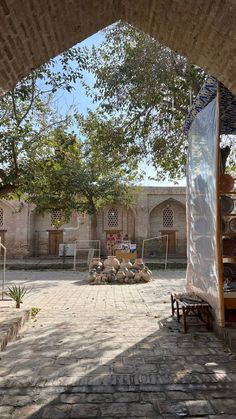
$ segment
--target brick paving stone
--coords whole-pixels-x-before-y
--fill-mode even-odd
[[[61,403],[70,404],[81,403],[85,403],[87,399],[86,398],[86,394],[84,393],[80,394],[80,393],[78,394],[61,394],[59,398],[59,400]]]
[[[24,406],[28,404],[32,400],[31,396],[21,395],[12,396],[8,395],[5,395],[1,400],[1,405],[12,406],[16,407],[19,406]]]
[[[193,416],[202,416],[216,413],[208,401],[204,400],[190,400],[185,402],[187,408],[190,415]]]
[[[176,417],[178,413],[180,417],[182,413],[186,413],[187,415],[187,411],[186,407],[185,402],[162,401],[163,400],[160,401],[154,401],[154,405],[157,411],[159,411],[160,414],[172,414],[174,418],[175,417]]]
[[[117,402],[122,403],[126,402],[129,403],[134,402],[138,402],[140,399],[140,393],[136,392],[124,392],[122,393],[115,393],[113,397],[114,401]]]
[[[231,414],[226,416],[225,414],[219,415],[218,414],[213,416],[211,415],[210,414],[209,419],[235,419],[236,415],[235,417],[235,414],[232,414],[231,416]]]
[[[163,391],[161,392],[149,392],[141,393],[140,396],[140,400],[146,402],[152,402],[158,400],[164,400],[168,397],[167,396],[163,388]]]
[[[197,398],[204,399],[205,399],[205,395],[201,394],[194,392],[196,393],[190,393],[179,391],[168,391],[164,394],[166,394],[166,398],[169,400],[193,400]]]
[[[102,404],[101,407],[101,415],[102,417],[106,416],[117,417],[127,417],[128,411],[128,404],[126,403],[111,403],[109,404]]]
[[[222,399],[217,399],[211,400],[211,404],[216,412],[216,413],[221,414],[234,414],[236,418],[236,399],[229,398],[225,399],[221,398]]]
[[[105,393],[101,394],[88,394],[86,395],[86,399],[87,403],[104,403],[113,402],[114,399],[113,394]],[[130,398],[130,401],[132,401],[132,398]],[[115,401],[117,401],[116,399]],[[118,401],[120,401],[119,399]]]
[[[31,404],[26,406],[17,408],[11,413],[12,414],[5,419],[27,419],[33,417],[38,417],[36,416],[41,409],[41,406],[37,405],[33,405]],[[2,416],[0,416],[1,418],[2,419]],[[41,417],[42,419],[42,416]]]
[[[152,404],[150,403],[141,404],[135,403],[133,403],[128,405],[128,417],[134,417],[151,418],[155,418],[157,413]]]
[[[42,409],[42,412],[39,413],[40,417],[41,417],[44,419],[68,419],[70,416],[71,410],[71,406],[69,405],[60,404],[58,405],[54,405],[48,406]]]
[[[184,272],[162,271],[156,273],[157,279],[147,284],[116,286],[89,286],[84,279],[84,273],[64,272],[12,272],[8,274],[14,282],[22,277],[26,285],[30,290],[24,301],[24,307],[28,309],[33,306],[42,308],[39,313],[20,334],[17,341],[11,343],[0,356],[0,419],[9,419],[40,418],[47,419],[100,417],[108,418],[169,418],[184,417],[225,418],[236,417],[236,358],[229,352],[225,352],[224,346],[214,334],[203,329],[192,329],[185,335],[175,320],[170,317],[170,292],[184,289]]]
[[[14,407],[12,406],[5,405],[1,405],[0,408],[0,418],[3,419],[9,419],[11,417]]]
[[[71,418],[82,418],[97,417],[99,414],[99,405],[93,404],[77,404],[72,407],[71,416]]]

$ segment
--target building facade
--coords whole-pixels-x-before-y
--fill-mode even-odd
[[[186,256],[186,194],[185,187],[143,187],[141,191],[137,193],[135,205],[131,208],[127,209],[119,205],[113,205],[99,211],[96,215],[96,223],[92,222],[91,216],[73,213],[69,222],[57,228],[57,223],[60,219],[60,213],[56,211],[51,214],[39,215],[31,205],[12,201],[0,201],[0,235],[2,243],[6,246],[8,256],[14,258],[32,256],[59,256],[60,244],[72,245],[77,240],[87,242],[95,238],[101,241],[101,255],[112,254],[111,237],[117,236],[137,244],[139,252],[144,239],[154,239],[147,242],[145,248],[146,256],[153,257],[158,257],[165,251],[166,239],[168,235],[168,254],[176,257]]]

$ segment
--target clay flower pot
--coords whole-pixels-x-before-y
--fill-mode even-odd
[[[140,271],[140,275],[142,280],[143,278],[144,282],[148,282],[150,281],[152,276],[152,272],[151,271],[147,269],[144,269]]]
[[[90,270],[88,274],[88,278],[89,282],[93,282],[96,278],[96,271],[97,270],[93,269],[91,270]]]
[[[108,281],[108,274],[103,271],[101,274],[101,280],[104,282]]]
[[[103,266],[103,264],[100,257],[96,257],[94,258],[93,258],[89,266],[90,271],[91,270],[95,268],[96,269],[101,270]]]
[[[123,280],[124,279],[126,275],[124,274],[126,273],[120,270],[119,272],[118,270],[116,277],[118,281],[121,280]]]
[[[111,274],[116,273],[116,271],[114,267],[106,267],[103,272],[108,273],[106,274]]]
[[[104,262],[104,266],[105,268],[112,267],[116,270],[118,270],[120,266],[120,262],[119,261],[116,257],[117,256],[108,256],[106,260]]]
[[[139,269],[143,269],[145,266],[143,262],[142,258],[137,258],[134,263],[133,266],[134,268]]]
[[[141,278],[141,274],[138,272],[136,272],[134,276],[135,283],[136,282],[140,282]]]
[[[107,277],[107,281],[110,282],[114,281],[115,279],[116,270],[112,267],[108,267],[104,269],[103,273],[106,274]]]
[[[231,192],[234,188],[234,180],[232,176],[228,174],[222,174],[220,178],[220,188],[221,192],[226,192],[224,193]]]
[[[120,267],[119,271],[125,272],[124,273],[126,276],[128,272],[128,269],[125,267]]]
[[[132,264],[129,259],[122,259],[122,261],[120,265],[120,268],[126,267],[124,268],[130,269],[132,266]]]
[[[128,270],[128,272],[126,274],[127,278],[131,279],[134,278],[135,274],[132,270]]]

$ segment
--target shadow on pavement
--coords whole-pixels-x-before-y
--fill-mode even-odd
[[[139,316],[133,313],[118,320],[117,315],[96,317],[85,329],[81,323],[81,328],[63,320],[47,328],[37,325],[37,332],[34,342],[27,347],[27,340],[31,339],[30,334],[9,349],[7,357],[14,359],[12,371],[2,374],[0,394],[7,394],[1,401],[2,406],[7,405],[7,401],[15,400],[15,406],[11,418],[88,418],[92,417],[111,418],[119,417],[124,418],[138,417],[146,418],[206,416],[211,417],[223,410],[228,414],[236,410],[236,377],[231,373],[236,370],[236,360],[223,351],[222,345],[212,333],[193,331],[187,334],[183,334],[178,324],[170,316],[160,320],[151,318],[153,325],[149,328],[147,319],[147,334],[143,339],[138,338],[145,333],[136,328],[128,335],[125,331],[129,321],[138,322]],[[124,322],[122,329],[118,326],[120,321]],[[149,329],[155,329],[152,333],[148,333]],[[228,407],[225,405],[228,397]],[[92,319],[93,313],[89,313]]]

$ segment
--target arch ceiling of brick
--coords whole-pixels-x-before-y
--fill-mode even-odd
[[[230,0],[39,0],[0,0],[0,19],[1,23],[0,36],[1,53],[0,58],[0,87],[2,92],[10,89],[22,77],[41,64],[101,29],[118,20],[124,20],[148,33],[164,44],[184,55],[194,63],[205,69],[207,73],[215,76],[236,94],[236,0]]]

